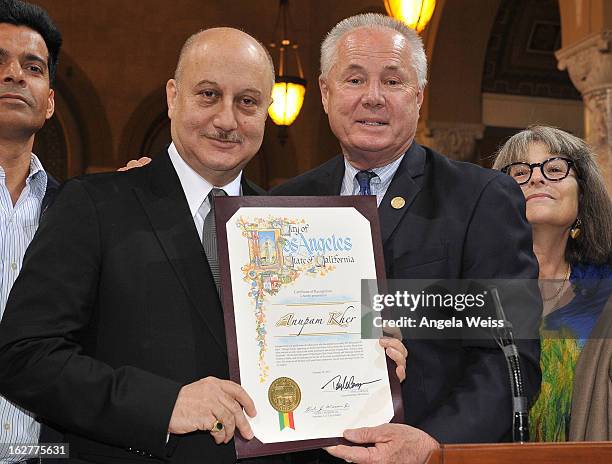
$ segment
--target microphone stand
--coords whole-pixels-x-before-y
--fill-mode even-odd
[[[522,373],[519,360],[519,354],[513,338],[512,325],[506,318],[501,302],[497,287],[491,287],[491,292],[496,310],[496,314],[498,319],[503,321],[503,327],[499,327],[495,330],[496,334],[495,340],[502,350],[506,359],[508,367],[510,383],[512,393],[513,419],[513,442],[519,442],[521,443],[529,441],[529,425],[528,421],[529,405],[525,392]]]

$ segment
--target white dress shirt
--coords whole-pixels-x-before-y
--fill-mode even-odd
[[[205,218],[210,210],[210,205],[207,197],[213,187],[223,189],[228,196],[237,196],[241,195],[241,182],[242,172],[231,182],[223,186],[214,186],[202,177],[192,168],[183,159],[178,153],[173,143],[168,148],[170,159],[176,171],[183,189],[197,230],[201,241],[202,240],[203,226]]]

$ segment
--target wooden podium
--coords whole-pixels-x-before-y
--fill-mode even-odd
[[[429,457],[427,464],[608,464],[612,463],[612,442],[569,442],[565,443],[536,443],[514,444],[484,444],[444,445]]]

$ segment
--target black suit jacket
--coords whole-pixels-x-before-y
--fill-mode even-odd
[[[58,181],[47,172],[47,184],[45,194],[42,201],[41,206],[41,215],[45,213],[49,206],[52,204],[59,189],[60,185]]]
[[[174,436],[166,443],[168,425],[180,386],[208,376],[229,378],[222,309],[207,261],[181,186],[167,153],[160,154],[148,166],[126,172],[86,176],[67,182],[44,217],[25,257],[23,269],[13,288],[0,329],[0,392],[11,400],[64,429],[71,456],[89,462],[157,462],[161,459],[174,463],[235,463],[234,444],[216,445],[208,432]],[[242,194],[258,194],[259,190],[243,180]]]
[[[470,164],[452,161],[414,142],[402,160],[379,208],[386,272],[388,279],[465,278],[509,278],[538,279],[538,265],[532,249],[531,229],[526,221],[524,198],[516,182],[506,175]],[[511,426],[512,406],[507,367],[501,350],[489,342],[405,340],[409,353],[407,361],[407,378],[403,385],[403,392],[406,423],[422,429],[442,443],[479,442],[495,442],[507,439]],[[275,195],[339,195],[344,174],[344,160],[339,156],[322,165],[276,188],[271,193]],[[518,341],[528,396],[533,397],[540,385],[539,340]],[[402,209],[392,208],[391,201],[394,197],[402,197],[407,203]]]
[[[59,182],[47,172],[47,184],[45,193],[41,205],[41,218],[52,204],[59,190],[60,186]],[[41,418],[37,417],[37,421],[41,422],[41,429],[39,439],[39,443],[64,443],[63,434],[56,429],[52,427]],[[52,462],[46,461],[50,464],[54,464]]]

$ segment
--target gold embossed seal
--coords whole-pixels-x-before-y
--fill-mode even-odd
[[[301,392],[297,383],[292,379],[288,377],[279,377],[272,382],[268,390],[268,399],[273,408],[280,413],[289,413],[294,411],[299,406],[301,399]]]

